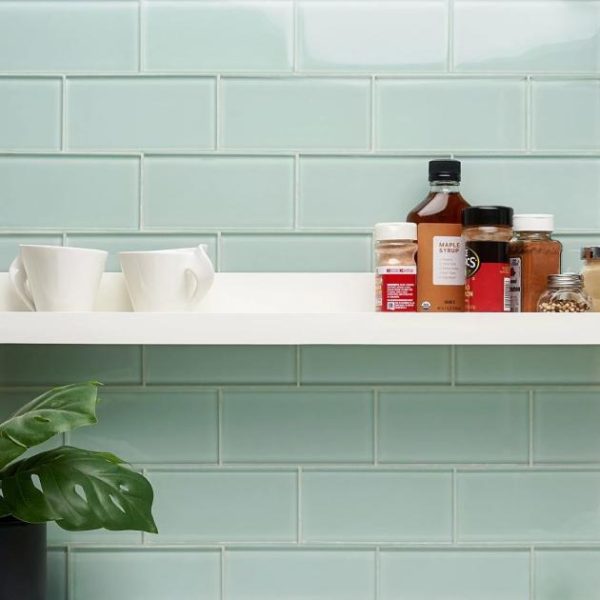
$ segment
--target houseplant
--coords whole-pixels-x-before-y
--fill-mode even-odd
[[[52,521],[65,530],[78,531],[95,529],[157,531],[152,515],[153,489],[148,481],[113,454],[63,446],[23,458],[25,452],[58,434],[97,422],[96,413],[98,382],[88,382],[53,388],[31,401],[0,425],[0,598],[42,600],[45,596],[45,523]]]

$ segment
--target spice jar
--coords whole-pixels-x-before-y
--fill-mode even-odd
[[[380,223],[375,225],[376,284],[376,310],[380,312],[416,312],[416,291],[417,269],[415,258],[417,247],[417,224],[400,222],[401,223]]]
[[[510,312],[510,265],[508,253],[508,244],[512,236],[512,226],[513,208],[501,206],[477,206],[464,209],[462,213],[463,233],[466,249],[465,308],[467,312]]]
[[[584,265],[582,271],[582,275],[584,283],[584,288],[591,298],[593,311],[600,312],[600,247],[584,247],[581,252],[581,257],[584,261]]]
[[[546,292],[543,293],[538,302],[538,312],[586,312],[591,310],[592,306],[591,300],[587,293],[583,290],[583,279],[580,274],[572,273],[566,273],[564,274],[553,274],[548,276],[548,286]]]
[[[536,312],[539,298],[546,288],[548,275],[561,272],[561,260],[562,244],[551,237],[554,226],[554,219],[552,214],[518,214],[513,216],[513,226],[514,236],[509,245],[509,253],[511,268],[511,312]]]

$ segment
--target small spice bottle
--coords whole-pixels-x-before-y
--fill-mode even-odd
[[[509,245],[509,253],[511,268],[511,306],[512,312],[536,312],[539,298],[546,288],[548,275],[561,272],[561,260],[562,244],[551,237],[554,226],[554,219],[552,214],[516,214],[513,218],[513,226],[514,236]]]
[[[584,287],[586,291],[592,299],[593,311],[600,312],[600,247],[584,247],[581,251],[581,257],[584,261],[584,265],[582,269],[582,275],[584,283]]]
[[[567,273],[563,274],[553,274],[548,276],[547,290],[541,296],[538,303],[538,312],[585,312],[590,311],[592,307],[592,303],[590,298],[583,288],[583,280],[580,274],[573,273]]]
[[[375,225],[376,289],[376,310],[380,312],[416,312],[416,294],[417,268],[415,258],[417,247],[417,224],[400,222],[401,223],[380,223]]]
[[[512,228],[513,208],[501,206],[476,206],[463,209],[462,213],[463,235],[466,248],[466,265],[465,308],[467,312],[511,312],[510,294],[510,265],[508,253],[508,244],[512,236]]]

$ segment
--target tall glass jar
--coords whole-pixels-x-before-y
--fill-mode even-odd
[[[590,298],[583,288],[583,280],[580,274],[572,273],[566,273],[564,274],[553,274],[548,276],[548,284],[547,289],[538,301],[538,312],[569,312],[569,313],[590,311],[592,307],[592,303]]]
[[[413,223],[380,223],[375,226],[376,290],[376,312],[416,312],[417,267],[415,257],[417,250],[417,226]]]

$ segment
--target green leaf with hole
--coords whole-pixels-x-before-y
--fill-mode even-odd
[[[16,462],[0,473],[3,498],[11,514],[25,522],[38,523],[54,520],[63,529],[76,531],[103,528],[111,530],[136,530],[156,533],[157,529],[152,515],[153,491],[150,484],[144,476],[133,470],[112,454],[89,451],[67,446],[41,453],[36,456]]]
[[[15,413],[5,422],[0,424],[0,470],[17,458],[27,450],[46,441],[57,434],[96,423],[97,389],[99,385],[96,381],[59,387],[50,390],[31,401]]]

